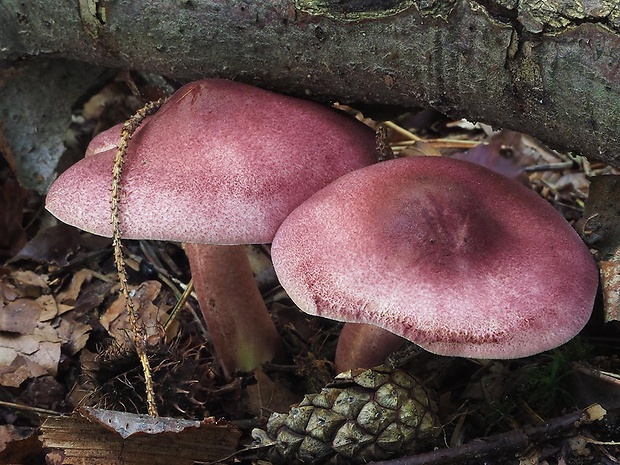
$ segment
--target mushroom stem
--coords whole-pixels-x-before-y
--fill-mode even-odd
[[[335,360],[336,370],[339,373],[358,368],[371,368],[383,364],[388,356],[393,352],[400,348],[406,341],[401,337],[393,333],[373,325],[352,323],[346,323],[340,334],[336,351]]]
[[[262,363],[271,360],[281,349],[280,337],[271,318],[255,282],[245,250],[243,246],[231,246],[196,244],[185,244],[185,250],[188,257],[198,299],[214,349],[226,377],[230,378],[236,371],[250,371]]]

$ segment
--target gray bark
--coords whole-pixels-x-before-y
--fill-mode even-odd
[[[3,0],[0,4],[0,62],[38,55],[59,56],[106,66],[146,70],[182,80],[211,76],[232,78],[281,91],[317,99],[394,104],[408,106],[429,105],[453,116],[526,132],[555,147],[573,151],[620,167],[620,8],[614,0],[296,0],[248,1],[206,0],[84,0],[52,2],[45,0]]]
[[[73,105],[103,73],[105,69],[79,62],[72,62],[65,60],[44,60],[38,59],[23,63],[4,73],[0,71],[0,151],[16,173],[20,183],[23,187],[45,194],[56,176],[59,163],[66,151],[65,144],[65,137],[70,124]]]

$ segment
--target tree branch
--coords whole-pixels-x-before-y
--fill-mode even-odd
[[[604,2],[590,10],[580,2],[539,2],[532,0],[342,0],[272,0],[268,1],[194,0],[179,1],[89,0],[62,2],[4,0],[0,6],[0,61],[45,54],[115,67],[141,69],[184,80],[207,76],[233,78],[284,92],[320,99],[414,106],[429,105],[454,116],[526,132],[558,148],[570,150],[620,166],[620,10],[614,9],[613,2]]]

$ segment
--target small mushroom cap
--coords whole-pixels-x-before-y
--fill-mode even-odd
[[[117,149],[121,134],[123,123],[114,126],[98,134],[91,140],[86,149],[85,156],[87,157],[110,150]],[[141,126],[135,131],[137,132],[142,126]]]
[[[277,94],[235,82],[213,79],[194,82],[178,90],[170,100],[135,133],[129,145],[122,175],[121,220],[123,237],[219,244],[271,242],[276,230],[289,212],[315,192],[345,173],[374,163],[376,157],[373,131],[346,115],[316,103]],[[110,192],[115,148],[105,150],[112,138],[102,135],[90,147],[88,156],[63,173],[52,186],[47,197],[47,209],[62,221],[99,235],[111,236],[110,213]],[[118,126],[110,130],[118,134]]]
[[[96,135],[90,142],[85,152],[85,158],[108,150],[117,149],[121,135],[121,131],[125,123],[120,123]],[[142,122],[134,132],[133,137],[137,134],[152,117],[148,116]]]
[[[373,324],[403,337],[436,354],[482,358],[517,358],[534,354],[559,346],[575,336],[587,322],[591,313],[598,283],[597,269],[589,252],[573,229],[550,205],[529,189],[488,169],[463,161],[432,157],[419,157],[385,162],[345,175],[314,195],[287,218],[277,233],[272,246],[272,259],[281,283],[295,303],[306,312],[341,321]]]

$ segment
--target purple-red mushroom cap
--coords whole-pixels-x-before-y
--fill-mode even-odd
[[[195,288],[215,352],[227,377],[237,370],[247,371],[276,356],[281,347],[280,338],[257,288],[244,249],[237,247],[218,247],[224,245],[270,242],[282,221],[296,206],[337,177],[376,161],[374,132],[348,116],[318,104],[276,94],[250,86],[223,80],[202,80],[184,86],[154,115],[144,120],[129,142],[121,179],[120,218],[122,238],[168,240],[193,243],[185,247],[195,282]],[[112,171],[121,126],[117,126],[92,139],[84,159],[59,176],[47,195],[47,209],[62,221],[99,235],[112,236],[110,199]]]
[[[372,324],[397,334],[436,354],[480,358],[520,358],[554,348],[573,338],[584,326],[590,317],[598,284],[597,269],[590,253],[574,230],[554,208],[529,189],[488,169],[464,161],[432,157],[420,157],[388,161],[347,174],[314,195],[290,214],[278,231],[272,245],[272,259],[281,283],[295,303],[307,313],[347,322]]]
[[[123,123],[114,126],[98,134],[91,140],[86,149],[85,158],[99,153],[117,149],[121,134]],[[142,126],[142,125],[133,133],[137,133]]]
[[[218,244],[263,243],[271,241],[279,225],[290,212],[312,194],[343,174],[373,163],[376,157],[373,131],[348,116],[316,103],[277,94],[250,86],[225,80],[209,79],[188,84],[175,93],[171,99],[135,133],[129,145],[122,177],[121,220],[123,237]],[[51,187],[47,197],[47,209],[62,221],[99,235],[111,236],[110,211],[110,192],[115,147],[108,147],[118,134],[118,126],[95,140],[88,151],[89,155],[62,174]]]

